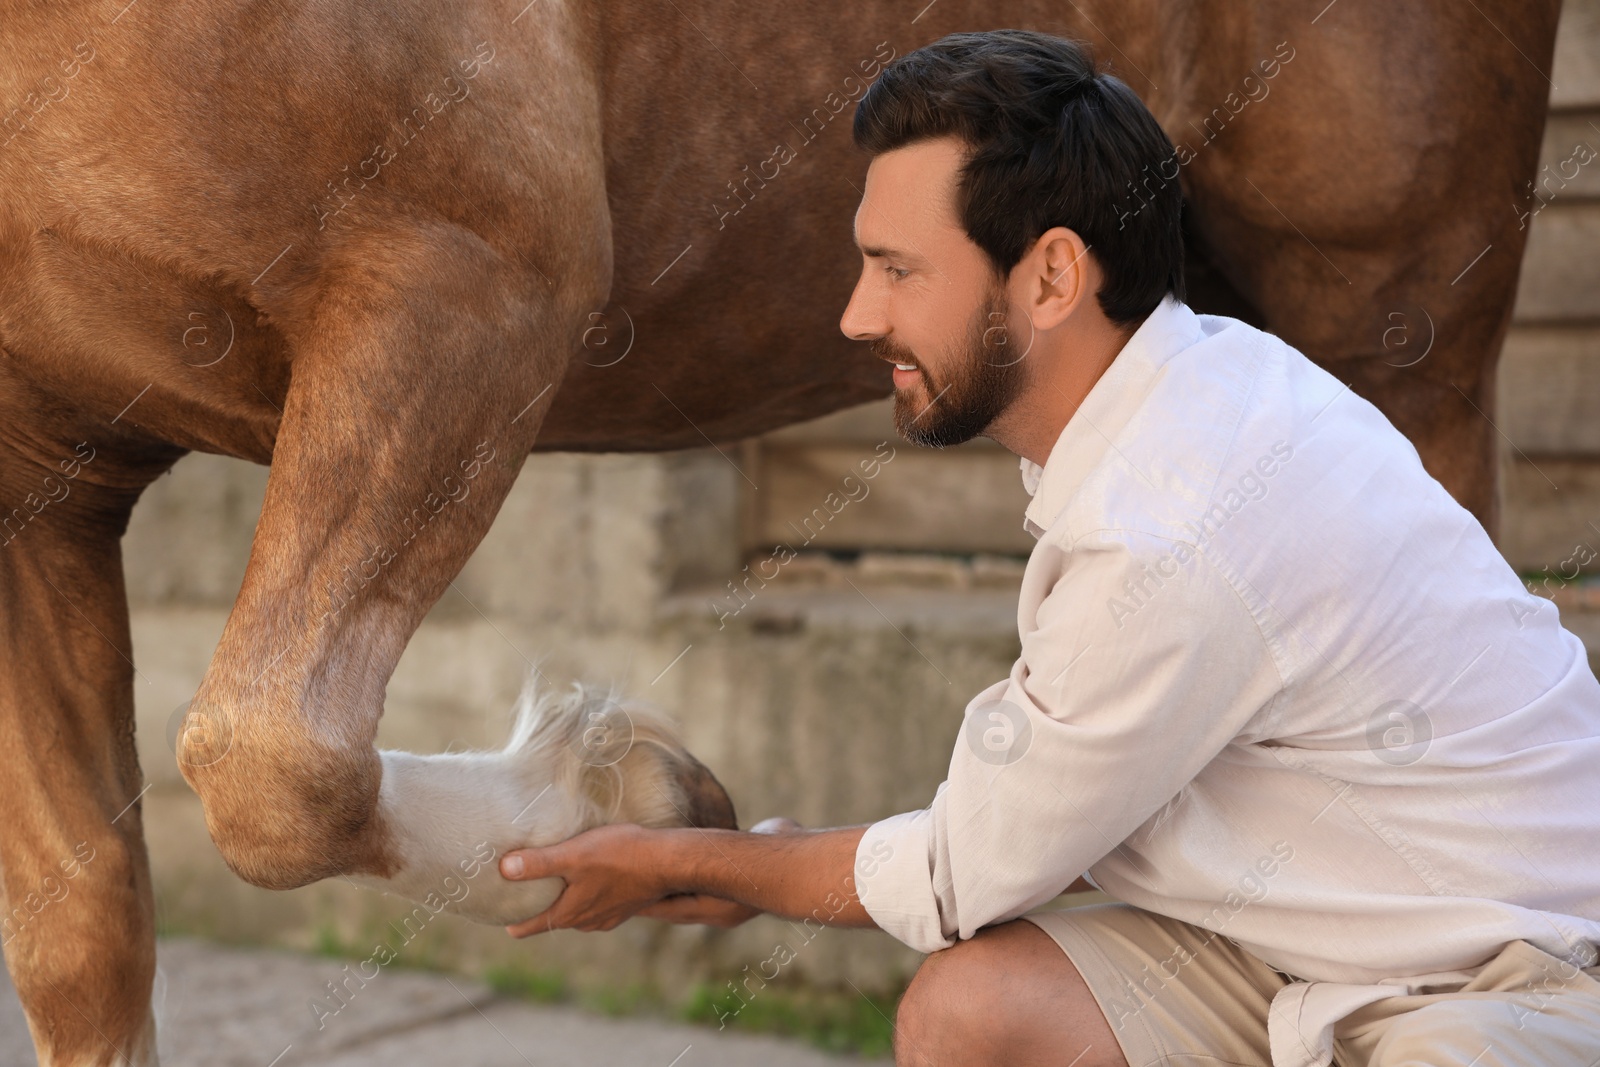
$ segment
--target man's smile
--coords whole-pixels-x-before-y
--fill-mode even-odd
[[[897,389],[909,386],[916,383],[922,376],[917,364],[910,362],[902,362],[886,356],[881,357],[893,367],[892,378]]]

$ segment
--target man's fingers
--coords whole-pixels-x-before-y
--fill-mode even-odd
[[[561,845],[515,850],[507,853],[501,858],[499,866],[501,876],[509,880],[527,880],[548,877],[558,873],[557,867],[561,858]]]
[[[507,933],[513,937],[520,939],[536,934],[548,932],[561,927],[554,921],[553,913],[560,902],[558,897],[558,901],[545,911],[528,920],[506,927]]]
[[[662,890],[652,882],[656,870],[644,845],[650,832],[636,826],[620,824],[592,829],[556,845],[512,850],[500,858],[499,871],[506,880],[561,879],[565,884],[554,902],[540,914],[505,928],[510,935],[519,938],[556,929],[573,928],[584,930],[612,929],[642,906],[657,900]]]

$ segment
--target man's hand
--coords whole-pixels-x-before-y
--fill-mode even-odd
[[[510,852],[500,860],[501,875],[513,881],[561,876],[567,883],[559,897],[545,912],[507,929],[515,938],[565,927],[587,931],[608,930],[675,891],[667,879],[661,838],[669,831],[648,830],[631,824],[601,826],[549,847]]]
[[[571,928],[587,931],[608,931],[636,914],[674,922],[733,927],[760,913],[758,907],[692,891],[682,859],[684,835],[700,832],[685,830],[651,830],[628,824],[601,826],[549,847],[511,852],[501,859],[501,874],[512,881],[561,876],[568,885],[546,912],[506,929],[517,938],[556,929]],[[758,823],[750,832],[764,834],[785,833],[800,829],[792,820],[777,818]]]

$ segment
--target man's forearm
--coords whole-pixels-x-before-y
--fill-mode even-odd
[[[608,930],[635,915],[723,926],[736,925],[760,911],[799,921],[850,927],[875,927],[876,923],[860,902],[856,854],[868,828],[863,826],[803,831],[787,820],[772,819],[747,832],[699,829],[649,829],[628,823],[597,827],[554,845],[508,852],[500,861],[501,876],[509,881],[562,880],[566,885],[554,903],[544,911],[508,927],[513,936],[522,937],[557,929]],[[864,856],[863,871],[870,876],[878,861]],[[1069,891],[1087,887],[1074,882]]]
[[[732,900],[763,911],[794,920],[810,918],[827,924],[850,927],[870,927],[876,925],[859,900],[855,877],[856,849],[867,827],[862,826],[772,834],[693,829],[666,831],[666,862],[674,869],[674,882],[693,892]]]

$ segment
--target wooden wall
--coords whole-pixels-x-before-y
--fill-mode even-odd
[[[1586,569],[1600,571],[1600,0],[1567,0],[1558,37],[1554,81],[1541,161],[1543,205],[1533,219],[1512,329],[1500,363],[1500,427],[1504,434],[1502,548],[1523,573],[1558,569],[1567,560],[1594,554]],[[1575,158],[1594,157],[1585,166],[1572,163]]]

